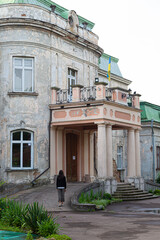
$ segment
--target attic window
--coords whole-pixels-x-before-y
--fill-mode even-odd
[[[83,22],[82,24],[83,24],[84,29],[86,29],[88,24],[87,22]]]
[[[72,28],[73,25],[73,17],[71,16],[69,16],[69,23]]]
[[[50,7],[52,12],[55,12],[56,6],[57,5],[51,5]]]

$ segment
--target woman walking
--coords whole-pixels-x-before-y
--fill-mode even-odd
[[[58,191],[58,197],[59,207],[62,207],[64,203],[65,199],[64,196],[66,189],[66,177],[64,175],[63,170],[60,170],[59,173],[58,177],[57,175],[56,187]]]

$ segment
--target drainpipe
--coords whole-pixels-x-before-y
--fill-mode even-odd
[[[52,114],[51,116],[52,112],[50,108],[50,120],[48,125],[48,129],[49,143],[48,159],[49,163],[48,161],[48,167],[41,173],[33,180],[32,179],[31,183],[33,187],[36,183],[34,182],[39,178],[46,172],[50,169],[50,132],[51,120]]]
[[[153,150],[152,148],[153,152],[153,182],[155,182],[155,149],[154,144],[155,146],[154,141],[154,133],[153,124],[154,120],[152,118],[151,122],[152,134],[152,142]]]

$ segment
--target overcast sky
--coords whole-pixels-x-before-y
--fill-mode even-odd
[[[55,0],[56,3],[70,10],[75,10],[77,14],[95,23],[93,30],[94,33],[98,34],[99,38],[99,44],[104,50],[104,52],[119,59],[119,66],[122,73],[123,77],[132,81],[130,88],[134,91],[136,91],[142,95],[141,99],[155,104],[160,105],[160,75],[159,71],[160,67],[160,0],[101,0],[97,1],[89,0]]]

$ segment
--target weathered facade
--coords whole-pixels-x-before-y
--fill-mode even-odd
[[[127,163],[124,167],[126,180],[131,181],[140,181],[141,174],[140,165],[139,131],[141,127],[139,103],[139,95],[133,94],[128,90],[129,80],[123,78],[117,64],[119,59],[112,57],[111,82],[106,77],[109,56],[98,46],[98,36],[92,32],[93,23],[77,15],[75,11],[69,11],[50,1],[25,1],[7,1],[3,0],[0,4],[0,106],[1,113],[0,118],[0,171],[1,177],[9,182],[27,182],[32,180],[41,173],[46,172],[41,177],[53,179],[60,169],[63,169],[69,180],[74,181],[92,180],[96,178],[113,180],[113,167],[112,158],[117,159],[123,151]],[[125,135],[127,140],[127,154],[124,150]],[[114,139],[112,145],[112,134]],[[122,166],[118,168],[123,171]],[[117,155],[117,145],[119,149]]]
[[[142,170],[142,175],[144,179],[151,180],[155,180],[158,175],[160,172],[160,106],[155,105],[148,102],[141,102],[140,104],[142,112],[141,121],[142,125],[142,129],[140,133],[141,150]]]

